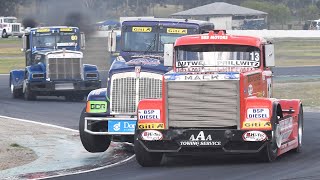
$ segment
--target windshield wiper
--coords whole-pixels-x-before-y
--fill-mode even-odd
[[[145,54],[149,52],[150,52],[151,48],[155,46],[156,44],[156,37],[157,37],[155,33],[154,36],[154,37],[150,44],[144,52],[143,54]]]

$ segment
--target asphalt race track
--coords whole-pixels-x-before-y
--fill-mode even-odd
[[[188,156],[182,157],[168,157],[164,158],[165,166],[150,168],[143,168],[139,166],[135,160],[122,165],[94,172],[84,174],[68,176],[54,179],[75,179],[79,180],[96,179],[96,180],[109,179],[179,179],[246,179],[320,179],[320,162],[317,157],[320,157],[320,144],[318,140],[320,139],[320,126],[319,119],[320,113],[305,112],[305,119],[304,123],[305,127],[303,143],[304,148],[302,153],[297,154],[291,152],[284,155],[279,158],[273,163],[262,163],[254,156],[212,156],[192,157]],[[78,129],[78,121],[81,111],[86,102],[65,102],[63,98],[47,97],[42,98],[36,101],[27,102],[22,99],[13,99],[10,94],[7,75],[0,75],[0,115],[31,120],[53,124],[74,129]],[[320,75],[320,67],[301,67],[293,69],[291,68],[274,68],[275,76],[300,75]]]

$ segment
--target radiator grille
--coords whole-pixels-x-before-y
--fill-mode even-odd
[[[13,24],[12,27],[12,32],[20,32],[20,25],[17,25]]]
[[[74,79],[81,79],[81,63],[80,58],[49,58],[48,63],[48,72],[47,77],[51,79],[51,80],[55,80]]]
[[[142,72],[141,71],[139,80],[137,79],[135,73],[121,73],[113,76],[111,83],[111,91],[110,104],[111,114],[132,114],[132,115],[136,114],[137,104],[141,99],[152,98],[161,98],[162,94],[162,75]]]
[[[168,119],[170,127],[219,127],[236,126],[239,119],[239,94],[238,90],[239,86],[239,81],[231,80],[226,81],[172,81],[167,83],[168,95]]]

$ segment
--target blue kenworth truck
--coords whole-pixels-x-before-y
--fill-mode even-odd
[[[93,90],[101,87],[101,83],[96,65],[82,64],[83,54],[80,50],[85,48],[85,37],[83,33],[81,33],[78,27],[56,26],[50,27],[40,27],[27,29],[23,37],[23,51],[25,52],[26,66],[24,69],[12,70],[10,74],[9,84],[13,98],[24,97],[25,100],[35,100],[37,96],[64,96],[69,101],[82,101],[89,92]]]
[[[163,48],[165,43],[174,43],[178,37],[186,35],[202,33],[214,29],[214,25],[206,21],[189,20],[181,19],[169,19],[151,18],[149,19],[142,19],[123,21],[121,30],[120,51],[119,56],[114,60],[110,68],[108,76],[107,88],[98,89],[90,92],[88,96],[86,106],[82,112],[79,123],[79,130],[82,143],[85,149],[90,152],[102,152],[108,149],[111,141],[122,141],[133,142],[133,137],[137,119],[137,104],[141,99],[152,98],[161,98],[162,94],[162,75],[171,69],[163,65]],[[115,32],[109,34],[108,41],[108,49],[111,53],[116,51],[117,44]]]

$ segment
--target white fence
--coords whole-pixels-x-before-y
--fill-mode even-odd
[[[256,36],[268,38],[320,38],[320,30],[227,30],[227,33],[232,34],[239,35],[243,35]],[[97,37],[107,37],[109,31],[98,31],[92,36]]]

